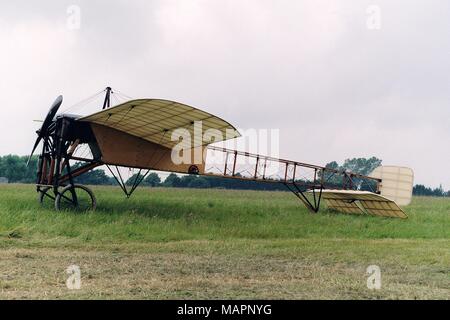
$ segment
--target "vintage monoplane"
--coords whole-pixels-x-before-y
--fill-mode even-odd
[[[76,183],[75,178],[105,164],[129,198],[151,170],[200,175],[283,184],[298,197],[311,212],[318,212],[323,198],[330,208],[343,213],[376,215],[380,216],[406,218],[406,214],[399,206],[409,205],[412,196],[413,172],[408,167],[384,166],[376,168],[368,177],[356,173],[218,147],[211,144],[239,137],[240,133],[229,123],[204,111],[177,102],[158,99],[144,99],[130,100],[111,107],[111,95],[113,91],[109,87],[104,90],[105,94],[102,110],[87,116],[79,116],[63,113],[56,115],[64,99],[60,95],[52,105],[40,129],[30,158],[42,140],[42,151],[39,157],[37,177],[37,189],[41,203],[46,199],[53,201],[56,209],[95,210],[97,203],[91,188]],[[173,159],[174,149],[182,146],[182,153],[189,152],[202,154],[197,162],[178,162]],[[127,186],[120,172],[121,167],[139,169],[131,186]],[[185,140],[173,139],[174,132],[179,129],[195,138]],[[89,150],[89,156],[78,155],[76,151],[83,145]],[[208,158],[223,159],[219,163],[208,166]],[[208,134],[212,129],[215,134],[213,140]],[[201,121],[200,128],[195,125]]]

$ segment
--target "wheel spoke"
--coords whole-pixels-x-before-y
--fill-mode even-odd
[[[76,208],[77,207],[79,206],[77,195],[75,190],[73,189],[69,190],[71,191],[73,202]]]
[[[56,198],[53,196],[49,194],[47,193],[49,192],[45,192],[44,195],[44,196],[49,198],[53,200],[53,202]]]
[[[49,187],[42,187],[38,192],[38,200],[40,204],[41,207],[46,209],[50,209],[55,206],[54,205],[55,199],[56,201],[56,196],[52,195],[53,188]]]
[[[55,202],[55,208],[58,210],[75,210],[81,212],[90,210],[94,210],[96,206],[96,202],[95,197],[90,189],[84,186],[80,185],[72,185],[64,188],[58,195]]]
[[[66,200],[67,200],[68,204],[69,203],[75,204],[74,201],[63,194],[61,194],[61,197]]]

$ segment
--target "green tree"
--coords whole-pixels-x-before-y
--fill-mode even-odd
[[[188,188],[209,188],[210,186],[209,182],[204,178],[202,177],[194,177],[194,179],[192,179],[188,185]]]
[[[104,170],[100,169],[95,169],[97,170],[92,170],[79,176],[74,179],[76,183],[88,185],[109,185],[114,184],[115,180],[107,175],[106,174]]]
[[[333,162],[327,163],[325,167],[328,168],[335,170],[339,170],[340,166],[339,165],[336,161],[331,161]]]
[[[164,186],[167,187],[180,187],[180,185],[181,179],[175,173],[171,173],[165,180],[163,183]]]
[[[9,182],[26,182],[26,177],[28,170],[26,166],[26,162],[20,157],[16,155],[8,155],[2,158],[0,171],[0,175],[9,179]]]
[[[336,185],[336,186],[343,182],[339,175],[332,173],[326,171],[324,174],[324,180],[326,184],[331,185]],[[330,169],[335,170],[342,171],[342,169],[336,161],[332,161],[332,162],[326,164],[325,167]]]
[[[143,186],[148,186],[155,187],[160,185],[161,181],[160,177],[155,173],[150,173],[142,180],[141,184]],[[127,185],[132,185],[135,183],[136,179],[142,179],[144,175],[140,174],[139,173],[139,178],[138,177],[138,173],[132,175],[126,182]]]
[[[363,175],[368,175],[374,170],[381,165],[382,161],[382,160],[375,157],[370,157],[372,158],[360,158],[346,159],[342,167],[343,169],[348,170],[354,173],[357,173]]]
[[[180,178],[180,180],[179,187],[188,188],[191,183],[198,177],[194,175],[185,175]]]
[[[24,176],[21,182],[24,183],[35,183],[37,179],[37,174],[39,157],[37,156],[33,156],[30,160],[28,164],[28,166],[26,166],[28,160],[28,156],[25,156],[21,157],[21,162],[22,160],[26,167],[25,173],[24,171]]]
[[[154,173],[151,173],[144,179],[143,184],[147,186],[156,187],[160,185],[161,184],[161,180],[158,174],[153,172]]]
[[[138,173],[133,174],[131,177],[129,177],[125,183],[125,184],[130,186],[133,185],[138,177]],[[140,179],[142,178],[141,174],[139,174],[140,177],[139,178]]]
[[[358,158],[346,159],[341,167],[336,161],[329,162],[325,167],[342,172],[345,171],[350,171],[350,172],[368,176],[374,169],[381,165],[382,160],[375,157],[369,158]],[[342,176],[343,175],[326,172],[324,176],[325,183],[329,186],[334,186],[338,187],[342,186],[343,181]],[[373,191],[376,187],[375,183],[362,179],[357,178],[353,178],[353,184],[359,188],[363,190]]]

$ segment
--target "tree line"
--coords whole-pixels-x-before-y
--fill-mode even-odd
[[[269,182],[263,183],[247,180],[206,176],[186,175],[182,176],[172,173],[163,181],[157,173],[153,172],[146,176],[142,182],[142,186],[153,187],[196,188],[213,188],[247,190],[274,190],[285,191],[286,187],[282,184]],[[0,157],[0,178],[3,177],[7,179],[9,183],[35,183],[36,179],[36,169],[38,161],[38,157],[34,156],[27,167],[26,163],[29,158],[25,156],[9,155]],[[382,160],[375,157],[370,158],[358,158],[348,159],[341,165],[334,161],[327,164],[326,167],[341,171],[347,170],[364,175],[368,175],[377,167],[382,164]],[[112,185],[116,184],[115,178],[110,176],[102,169],[95,169],[75,179],[77,183],[91,185]],[[413,194],[423,196],[450,196],[450,191],[445,191],[441,186],[437,188],[432,188],[419,184],[414,186]],[[340,182],[337,177],[329,176],[324,177],[329,184],[334,184],[339,185]],[[126,181],[127,185],[132,185],[136,178],[135,174]],[[362,189],[370,186],[361,185]]]

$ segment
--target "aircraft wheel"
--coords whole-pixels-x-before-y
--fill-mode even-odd
[[[81,212],[92,211],[96,210],[96,199],[92,191],[87,186],[80,185],[74,184],[76,185],[69,185],[63,188],[58,194],[55,200],[55,209],[59,211],[68,210]]]
[[[54,203],[54,202],[56,198],[53,192],[53,187],[42,187],[38,192],[38,200],[41,207],[49,209],[53,207]]]

